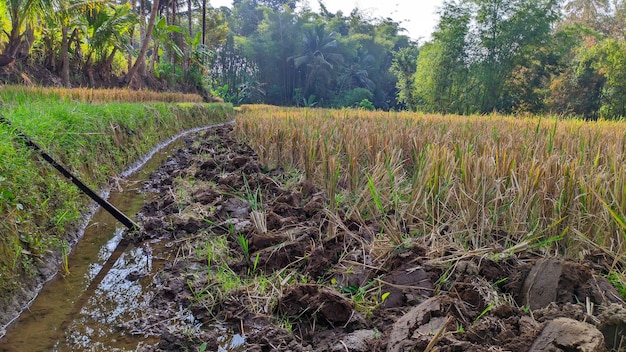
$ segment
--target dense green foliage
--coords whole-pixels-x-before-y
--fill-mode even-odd
[[[17,66],[29,61],[41,65],[60,76],[63,85],[111,86],[118,84],[132,84],[135,70],[147,86],[212,94],[234,104],[255,103],[296,106],[355,107],[366,98],[378,109],[412,110],[447,113],[552,113],[583,116],[587,118],[618,118],[625,114],[626,0],[447,0],[440,9],[438,26],[430,39],[414,43],[403,31],[401,23],[388,18],[373,17],[356,8],[350,14],[329,12],[321,1],[321,11],[314,12],[299,0],[234,0],[232,7],[212,8],[206,0],[170,1],[152,10],[152,1],[114,2],[60,0],[16,0],[2,2],[0,22],[6,34],[0,38],[5,58],[14,58]],[[24,77],[15,74],[15,81]]]
[[[347,15],[340,12],[332,14],[323,7],[319,14],[305,7],[294,10],[296,1],[281,2],[291,6],[268,6],[266,1],[242,0],[234,2],[233,10],[223,10],[231,31],[226,45],[219,48],[216,64],[213,68],[213,81],[215,86],[220,88],[217,92],[226,100],[236,103],[267,103],[277,105],[338,107],[357,106],[365,98],[379,108],[399,108],[396,98],[396,79],[390,70],[394,52],[415,46],[402,31],[401,24],[388,19],[368,18],[358,9]]]
[[[626,72],[625,59],[625,1],[617,1],[611,6],[605,1],[578,0],[566,1],[564,7],[556,0],[458,0],[446,2],[441,11],[441,18],[431,41],[422,46],[412,84],[400,86],[401,97],[411,97],[408,105],[418,110],[467,114],[472,113],[507,112],[556,113],[582,116],[593,119],[598,117],[615,118],[623,116],[626,103],[623,84]]]
[[[4,30],[0,38],[0,68],[10,62],[14,65],[0,73],[0,82],[31,83],[30,75],[45,76],[45,70],[28,71],[32,64],[57,74],[57,78],[33,77],[33,81],[49,84],[66,86],[113,87],[120,85],[129,85],[137,87],[166,88],[187,92],[208,92],[208,82],[205,73],[209,68],[212,49],[224,40],[227,28],[218,11],[207,6],[205,1],[201,4],[189,1],[184,12],[179,8],[183,5],[173,1],[154,8],[152,1],[144,0],[139,1],[93,0],[80,1],[70,0],[11,0],[0,3],[0,28]],[[29,75],[22,75],[25,70]]]

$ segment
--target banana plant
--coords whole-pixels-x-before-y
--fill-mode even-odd
[[[34,36],[34,26],[37,20],[38,16],[53,10],[53,4],[51,0],[9,0],[5,2],[4,13],[0,13],[0,17],[9,18],[10,27],[10,31],[2,30],[7,37],[7,41],[1,54],[8,58],[14,58],[21,53],[28,53],[33,42],[27,38]]]
[[[181,49],[170,36],[171,33],[183,33],[183,29],[181,27],[174,25],[168,25],[165,18],[161,17],[155,24],[152,31],[153,48],[150,66],[151,72],[155,72],[155,65],[161,56],[164,54],[163,47],[167,48],[174,54],[180,57],[184,55]]]
[[[202,43],[202,32],[197,32],[195,36],[192,37],[187,34],[186,37],[186,41],[189,46],[188,67],[191,67],[195,65],[201,65],[204,72],[209,68],[205,67],[209,64],[208,60],[213,52],[208,48],[208,46]]]

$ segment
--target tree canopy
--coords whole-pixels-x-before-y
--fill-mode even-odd
[[[207,98],[213,95],[233,103],[263,103],[280,105],[338,107],[359,107],[365,100],[376,108],[462,114],[500,112],[558,113],[589,118],[618,118],[626,114],[626,43],[626,2],[622,0],[447,0],[440,9],[438,26],[428,41],[412,41],[403,29],[402,23],[389,18],[370,17],[358,8],[347,14],[342,12],[332,13],[320,1],[320,11],[314,11],[298,0],[234,0],[232,7],[212,8],[208,0],[112,0],[7,0],[0,3],[2,34],[0,38],[0,81],[21,80],[19,72],[41,66],[59,78],[41,79],[48,84],[89,87],[126,85],[203,93]]]
[[[440,20],[431,41],[420,47],[420,54],[412,84],[403,90],[402,97],[410,96],[413,100],[407,105],[423,111],[462,113],[516,112],[553,113],[583,116],[590,119],[623,117],[626,100],[623,95],[624,59],[624,36],[626,25],[624,18],[624,1],[573,0],[562,3],[555,0],[458,0],[445,2],[440,14]]]

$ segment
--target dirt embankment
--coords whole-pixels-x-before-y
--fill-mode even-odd
[[[137,241],[165,241],[178,252],[177,258],[155,277],[153,298],[143,317],[127,324],[132,333],[161,336],[161,342],[152,346],[143,346],[144,350],[169,351],[225,348],[231,350],[266,351],[591,351],[622,350],[626,349],[626,310],[624,301],[603,275],[609,271],[611,259],[607,255],[590,256],[587,262],[579,263],[557,258],[543,258],[526,251],[506,256],[470,253],[463,255],[432,247],[428,238],[416,238],[394,248],[380,236],[382,225],[347,214],[341,209],[329,211],[324,192],[292,172],[262,169],[253,150],[230,137],[231,127],[220,127],[191,140],[156,172],[145,190],[157,193],[159,200],[146,205],[141,214],[145,232]],[[211,327],[216,321],[231,326],[232,332],[242,335],[243,346],[225,346],[225,331]],[[191,312],[192,318],[174,319],[182,310]]]

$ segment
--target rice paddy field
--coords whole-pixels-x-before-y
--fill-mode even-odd
[[[121,335],[132,335],[138,350],[173,351],[183,350],[386,351],[483,351],[487,350],[544,351],[550,345],[569,350],[625,351],[626,342],[626,120],[589,122],[548,116],[460,116],[397,112],[287,108],[247,104],[237,110],[234,125],[223,125],[186,139],[140,188],[151,196],[137,216],[143,229],[130,240],[164,262],[162,267],[125,280],[142,282],[147,289],[136,318],[116,324]],[[132,97],[142,104],[119,102],[125,92],[8,91],[1,95],[5,115],[95,187],[105,187],[117,173],[155,143],[178,130],[234,117],[224,105],[199,107],[192,101],[166,105],[152,95]],[[41,174],[34,154],[21,152],[10,128],[1,126],[0,153],[0,210],[4,236],[0,244],[0,271],[6,291],[15,289],[48,251],[68,249],[66,230],[80,215],[85,203],[77,191],[50,171]]]
[[[399,112],[281,108],[243,105],[234,126],[210,132],[192,141],[159,172],[154,184],[174,184],[173,189],[162,189],[158,200],[145,208],[147,238],[181,238],[171,243],[177,254],[171,269],[160,273],[158,297],[175,297],[205,323],[226,323],[232,334],[242,337],[236,350],[319,351],[625,351],[626,343],[625,224],[625,121],[586,122],[547,117],[429,115]],[[199,327],[191,339],[183,331],[169,340],[192,349],[196,346],[217,350],[224,335]],[[153,302],[142,322],[150,331],[158,322],[150,318],[167,305],[168,299]]]
[[[264,106],[245,106],[237,119],[236,133],[259,153],[260,162],[267,166],[301,171],[308,179],[322,186],[329,196],[331,209],[364,220],[375,219],[381,223],[380,238],[396,246],[411,238],[422,238],[435,250],[447,253],[450,258],[470,253],[504,257],[519,251],[531,250],[546,256],[558,255],[580,260],[595,252],[609,253],[613,259],[614,279],[624,286],[626,239],[626,121],[608,121],[588,122],[547,117],[523,117],[492,115],[463,117],[394,112],[376,112],[356,110],[293,109]]]

